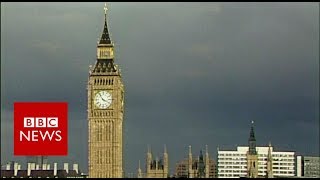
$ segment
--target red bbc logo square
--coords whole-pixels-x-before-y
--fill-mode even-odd
[[[31,155],[54,156],[66,156],[68,153],[68,104],[65,102],[14,102],[14,155],[18,155],[27,156]]]

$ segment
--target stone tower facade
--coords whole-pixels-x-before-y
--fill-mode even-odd
[[[191,150],[191,146],[189,146],[188,163],[188,178],[209,178],[210,174],[210,167],[211,163],[209,157],[208,148],[206,144],[206,149],[205,158],[200,150],[200,154],[197,159],[193,159]]]
[[[169,165],[168,158],[168,154],[165,146],[164,150],[163,157],[162,159],[155,158],[157,159],[153,159],[151,150],[152,149],[148,148],[146,164],[146,177],[144,178],[168,178],[169,174],[169,170],[168,163]]]
[[[124,104],[124,88],[119,67],[115,64],[114,51],[114,45],[110,38],[107,20],[107,8],[105,4],[105,17],[103,33],[97,47],[97,59],[94,66],[90,67],[89,74],[88,84],[87,88],[88,92],[88,107],[87,111],[88,115],[88,162],[89,178],[119,178],[123,177],[123,126]]]
[[[206,144],[205,162],[205,178],[209,178],[210,172],[210,161],[209,156],[208,147]]]
[[[272,167],[273,159],[272,154],[271,143],[269,143],[268,153],[267,162],[267,170],[266,177],[269,178],[273,178],[273,165]]]
[[[140,164],[140,160],[139,159],[139,164],[138,169],[137,178],[143,178],[143,176]]]
[[[256,142],[253,125],[253,121],[252,120],[252,125],[251,127],[249,141],[248,139],[249,145],[249,149],[247,153],[247,177],[250,178],[257,178],[258,176],[258,155],[256,149]]]

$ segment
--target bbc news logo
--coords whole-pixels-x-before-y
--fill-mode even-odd
[[[68,109],[67,103],[63,102],[15,102],[14,105],[14,155],[46,155],[46,156],[50,155],[55,156],[59,155],[63,156],[67,155],[68,151],[68,138],[67,133],[68,129],[67,116],[67,107]]]
[[[19,140],[21,141],[25,140],[30,141],[39,141],[38,137],[40,134],[40,138],[44,141],[48,140],[49,141],[55,140],[56,141],[61,141],[62,139],[61,134],[61,130],[53,131],[50,134],[48,130],[44,132],[40,130],[36,130],[30,131],[31,130],[27,131],[27,135],[24,131],[20,131],[20,136]],[[47,117],[49,118],[41,117],[37,117],[35,118],[31,117],[28,117],[24,118],[24,128],[35,128],[33,127],[42,128],[58,128],[58,117]],[[56,138],[52,138],[55,136],[56,136]]]

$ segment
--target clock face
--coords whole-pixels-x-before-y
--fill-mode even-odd
[[[95,105],[99,108],[101,109],[105,109],[109,107],[111,105],[112,101],[112,96],[109,92],[105,91],[98,91],[100,92],[96,93],[94,100]]]

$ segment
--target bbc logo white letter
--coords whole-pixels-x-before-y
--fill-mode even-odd
[[[34,118],[32,117],[25,117],[24,120],[24,126],[25,128],[30,127],[34,127],[35,126],[34,123]]]
[[[35,123],[37,128],[38,127],[46,127],[46,118],[44,117],[37,117]]]
[[[48,117],[47,120],[47,127],[58,127],[58,117]]]

